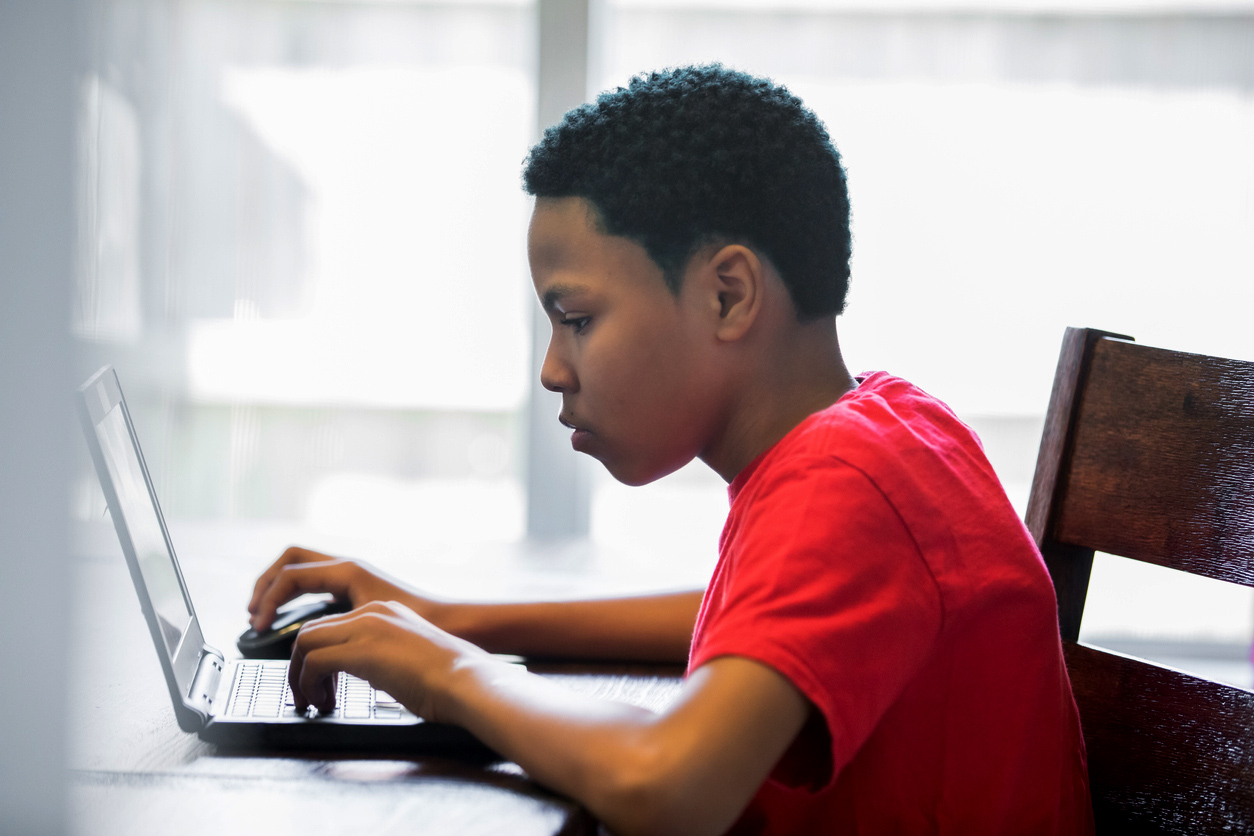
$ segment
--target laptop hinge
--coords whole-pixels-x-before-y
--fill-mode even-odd
[[[202,714],[205,718],[209,718],[225,706],[215,706],[214,701],[225,666],[224,660],[220,653],[206,646],[202,651],[195,675],[187,696],[188,705]]]

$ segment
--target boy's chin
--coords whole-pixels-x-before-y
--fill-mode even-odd
[[[615,462],[599,459],[613,478],[625,485],[634,487],[646,485],[673,473],[688,463],[692,458],[676,463],[659,464],[655,463],[647,464],[639,462]]]

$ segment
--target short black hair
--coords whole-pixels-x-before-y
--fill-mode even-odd
[[[531,149],[523,174],[524,189],[537,197],[582,197],[595,207],[602,230],[640,243],[662,270],[671,291],[678,293],[685,267],[697,250],[709,243],[742,243],[770,258],[788,288],[800,321],[842,313],[848,291],[851,242],[846,178],[839,155],[822,123],[791,91],[770,81],[714,64],[670,69],[636,76],[627,85],[572,110]]]

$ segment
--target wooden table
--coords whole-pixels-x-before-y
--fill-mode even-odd
[[[74,565],[79,605],[75,615],[71,728],[71,814],[75,832],[84,836],[235,834],[318,834],[386,836],[390,834],[595,834],[599,826],[578,804],[535,785],[516,764],[477,765],[440,758],[223,752],[178,729],[155,653],[119,552],[116,556],[77,557]],[[570,687],[656,709],[664,708],[678,691],[681,671],[668,666],[549,665],[533,669]],[[184,568],[207,640],[231,656],[231,642],[244,625],[238,586],[252,580],[237,564],[190,564],[184,556]]]

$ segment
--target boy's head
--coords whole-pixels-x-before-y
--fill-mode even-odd
[[[523,176],[526,192],[541,198],[581,197],[596,210],[595,220],[603,232],[638,242],[660,268],[671,293],[678,293],[687,263],[697,250],[709,244],[740,243],[769,259],[787,287],[799,321],[835,316],[843,310],[848,289],[851,242],[846,182],[839,156],[821,122],[782,86],[716,65],[678,68],[639,76],[623,87],[569,112],[531,151]]]
[[[715,66],[658,72],[573,111],[533,149],[524,174],[526,189],[537,197],[527,239],[533,282],[554,330],[540,375],[545,387],[563,395],[561,421],[573,430],[572,446],[600,460],[615,477],[628,484],[643,484],[675,470],[697,455],[729,479],[783,420],[786,428],[814,409],[834,363],[847,383],[835,337],[834,315],[842,309],[848,282],[848,204],[840,161],[822,125],[795,97],[770,83]]]

